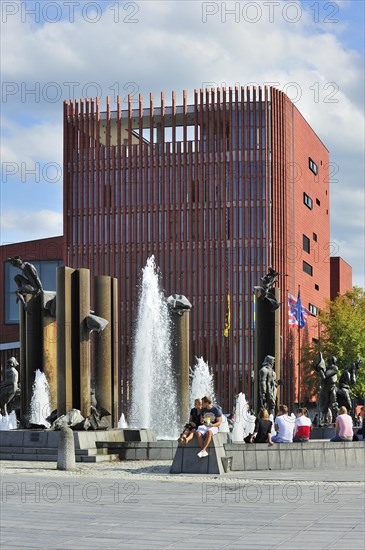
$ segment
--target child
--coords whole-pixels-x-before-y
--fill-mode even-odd
[[[200,418],[200,412],[202,405],[201,399],[199,398],[194,400],[194,408],[191,409],[190,414],[189,421],[184,427],[184,429],[178,440],[180,444],[186,444],[193,439],[196,429],[201,423]]]

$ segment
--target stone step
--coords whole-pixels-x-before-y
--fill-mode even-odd
[[[18,453],[13,450],[12,452],[8,453],[4,453],[0,450],[0,460],[32,461],[53,462],[57,462],[57,454],[40,454],[31,455],[22,453]],[[118,454],[100,454],[95,455],[75,455],[76,462],[101,462],[120,461]]]

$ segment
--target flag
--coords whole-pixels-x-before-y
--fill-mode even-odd
[[[297,301],[294,296],[288,293],[288,321],[289,325],[297,325],[299,329],[304,328],[307,318],[310,313],[308,309],[303,306],[301,301],[300,290],[298,292],[298,296]]]
[[[224,334],[225,337],[228,337],[229,332],[230,328],[230,295],[227,295],[227,310],[225,319]]]

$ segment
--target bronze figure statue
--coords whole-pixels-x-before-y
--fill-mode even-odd
[[[344,405],[347,409],[349,413],[352,409],[351,391],[350,387],[356,383],[356,373],[358,370],[362,361],[359,356],[352,364],[348,369],[344,370],[340,377],[338,384],[337,393],[337,400],[339,408]]]
[[[0,383],[0,412],[6,415],[8,414],[7,406],[13,401],[15,397],[19,396],[20,390],[18,383],[19,375],[16,369],[19,365],[15,357],[11,357],[7,360],[6,373],[6,379]]]
[[[336,386],[338,374],[337,358],[334,356],[330,357],[328,365],[325,364],[322,353],[320,353],[318,363],[313,364],[313,368],[318,374],[320,382],[319,405],[320,415],[319,420],[320,418],[319,426],[323,425],[328,419],[329,410],[332,416],[337,417],[338,406],[337,399]]]
[[[276,299],[274,294],[272,291],[274,286],[278,279],[278,275],[282,275],[273,268],[269,266],[268,273],[261,278],[261,286],[256,286],[254,287],[257,293],[259,299],[266,300],[270,303],[271,307],[271,311],[273,312],[280,307],[280,303]]]
[[[268,410],[269,414],[275,415],[276,400],[277,394],[277,387],[278,383],[276,379],[276,374],[274,369],[275,359],[273,356],[267,355],[264,360],[261,368],[259,372],[259,392],[260,408]]]
[[[16,257],[9,258],[9,260],[13,266],[18,268],[22,270],[22,274],[19,274],[14,277],[14,280],[17,285],[18,289],[16,292],[17,298],[17,302],[20,300],[23,304],[24,309],[26,309],[26,303],[25,296],[28,294],[37,295],[43,292],[43,287],[37,272],[36,268],[31,264],[27,262],[22,261],[19,256],[14,256]]]

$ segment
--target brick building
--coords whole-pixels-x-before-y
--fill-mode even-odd
[[[190,365],[196,357],[203,357],[214,370],[217,398],[226,411],[231,408],[235,394],[242,390],[250,400],[253,394],[254,335],[255,321],[253,290],[270,265],[285,276],[280,277],[281,299],[280,317],[282,352],[280,375],[284,382],[280,399],[290,404],[296,402],[297,354],[295,332],[287,326],[287,291],[296,296],[300,285],[303,304],[313,313],[301,335],[306,339],[318,336],[316,314],[330,295],[330,273],[329,152],[289,98],[277,89],[265,87],[203,90],[195,91],[191,103],[184,92],[180,103],[173,92],[169,102],[162,93],[157,106],[151,93],[146,105],[140,95],[137,108],[130,97],[125,111],[119,97],[114,111],[108,98],[104,111],[98,99],[64,102],[64,230],[62,260],[67,266],[89,268],[94,275],[110,275],[119,279],[120,319],[120,362],[123,409],[130,396],[132,335],[136,316],[140,275],[148,257],[154,254],[161,273],[161,280],[167,296],[175,292],[185,294],[193,305],[190,315]],[[224,331],[228,307],[230,312],[230,325],[227,338]]]
[[[56,286],[56,268],[63,263],[62,255],[63,251],[63,236],[54,237],[25,242],[8,244],[0,247],[0,287],[3,298],[0,302],[0,359],[1,379],[4,379],[4,374],[6,362],[9,357],[14,356],[20,361],[19,352],[20,347],[19,338],[19,307],[16,302],[15,291],[17,287],[14,281],[14,275],[20,274],[20,271],[12,266],[8,260],[10,257],[19,256],[23,260],[34,264],[41,278],[43,286],[47,290],[55,290]]]

